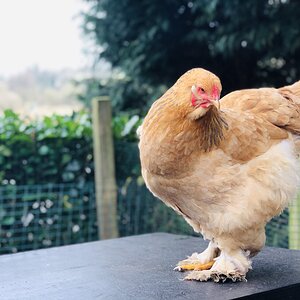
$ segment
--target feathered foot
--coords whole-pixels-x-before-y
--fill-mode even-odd
[[[241,274],[237,272],[228,273],[215,271],[216,270],[206,270],[204,271],[193,271],[184,278],[185,280],[189,280],[206,281],[211,280],[215,282],[222,282],[222,283],[228,280],[230,280],[234,282],[239,281],[248,281],[246,280],[246,276],[245,274]]]
[[[208,270],[212,267],[215,262],[213,259],[216,257],[219,251],[215,244],[212,242],[210,242],[206,250],[199,254],[194,252],[191,256],[184,260],[180,261],[174,269],[174,270],[179,271],[198,270]]]
[[[215,282],[224,282],[227,280],[232,280],[233,282],[240,281],[246,281],[246,274],[251,267],[251,262],[246,254],[242,252],[237,252],[231,255],[227,255],[226,253],[222,252],[220,256],[215,259],[215,263],[210,270],[199,271],[195,270],[189,273],[184,279],[187,280],[194,280],[203,281],[212,280]]]

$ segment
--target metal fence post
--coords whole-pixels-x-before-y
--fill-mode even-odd
[[[106,239],[118,237],[117,214],[117,193],[115,175],[115,166],[113,142],[111,124],[112,117],[111,108],[111,104],[108,97],[97,97],[92,100],[93,133],[94,158],[95,170],[95,179],[96,197],[97,211],[98,233],[100,239]]]
[[[292,249],[300,249],[300,195],[299,193],[297,199],[293,202],[289,209],[289,248]]]

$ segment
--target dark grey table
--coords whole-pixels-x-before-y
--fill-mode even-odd
[[[0,256],[0,299],[28,299],[32,300],[59,299],[69,300],[82,299],[214,299],[230,299],[240,297],[246,297],[256,299],[300,299],[300,251],[296,251],[274,248],[265,248],[253,261],[254,269],[248,275],[248,282],[218,284],[210,282],[202,282],[182,281],[184,274],[172,270],[178,260],[182,259],[193,252],[203,250],[207,244],[199,238],[159,233],[130,237],[27,252]]]

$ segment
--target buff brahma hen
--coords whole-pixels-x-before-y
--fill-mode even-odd
[[[195,253],[179,263],[175,269],[182,271],[191,270],[185,279],[205,281],[210,279],[217,282],[229,279],[236,281],[245,280],[246,274],[251,267],[251,257],[257,254],[265,244],[265,225],[273,217],[281,213],[296,196],[300,183],[298,158],[300,151],[300,82],[279,89],[271,88],[250,89],[232,92],[219,100],[222,87],[219,78],[207,70],[196,68],[187,72],[160,98],[152,106],[139,130],[140,140],[139,146],[143,178],[150,191],[178,213],[193,227],[194,231],[200,233],[210,241],[206,250],[200,254]]]

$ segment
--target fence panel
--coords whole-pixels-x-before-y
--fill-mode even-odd
[[[0,187],[0,253],[12,253],[20,251],[77,243],[95,240],[97,239],[97,227],[95,204],[94,183],[87,183],[81,186],[77,184],[56,184],[34,185],[25,185],[21,186],[9,185]]]
[[[30,185],[18,186],[9,185],[0,187],[0,254],[50,247],[97,240],[98,240],[94,184],[88,183],[82,186],[71,184]],[[125,236],[155,232],[166,232],[191,235],[196,235],[187,223],[171,209],[166,206],[149,192],[145,186],[141,177],[131,177],[118,187],[118,211],[117,218],[120,236]],[[285,210],[281,215],[273,219],[266,227],[267,239],[267,245],[288,248],[289,244],[289,211]]]

